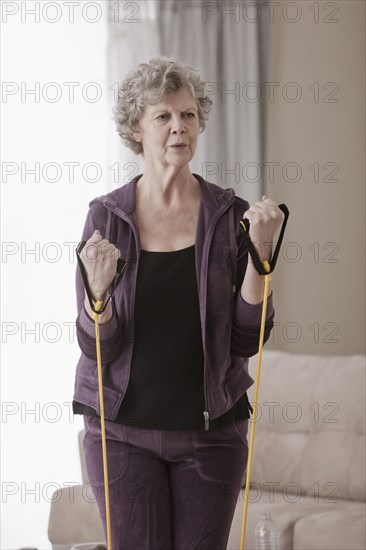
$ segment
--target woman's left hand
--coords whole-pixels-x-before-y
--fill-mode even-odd
[[[261,201],[258,201],[249,208],[243,215],[243,219],[248,219],[250,223],[249,236],[256,248],[259,256],[262,261],[271,259],[272,251],[272,244],[273,238],[277,230],[281,225],[284,219],[284,215],[276,203],[265,195],[263,195]]]

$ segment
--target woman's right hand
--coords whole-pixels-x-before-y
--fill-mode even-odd
[[[80,254],[80,256],[86,271],[90,290],[94,300],[103,300],[116,274],[117,262],[120,257],[120,251],[111,243],[107,239],[103,239],[98,229],[97,229],[86,243]]]

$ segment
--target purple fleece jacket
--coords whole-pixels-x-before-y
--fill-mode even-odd
[[[248,358],[256,354],[258,350],[262,304],[252,305],[243,300],[240,290],[248,262],[248,253],[245,236],[239,222],[250,203],[235,195],[234,189],[224,189],[205,180],[197,174],[193,174],[201,186],[201,201],[197,225],[195,245],[195,257],[204,357],[204,372],[205,420],[215,419],[228,411],[254,382],[248,371]],[[129,379],[134,337],[134,305],[140,247],[135,208],[135,193],[136,183],[143,174],[138,174],[127,184],[105,195],[91,200],[81,240],[88,240],[96,229],[121,251],[121,256],[127,263],[122,280],[117,287],[112,299],[113,315],[109,321],[100,325],[105,418],[114,420],[127,389]],[[76,368],[74,400],[92,407],[100,414],[94,322],[84,308],[84,286],[79,267],[76,268],[76,284],[78,316],[76,322],[77,338],[82,352]],[[273,324],[274,312],[272,298],[273,292],[268,298],[264,342],[268,340]]]

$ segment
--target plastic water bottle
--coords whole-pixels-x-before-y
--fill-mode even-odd
[[[280,550],[280,533],[278,527],[272,519],[270,513],[262,513],[260,521],[257,524],[255,530],[255,550]]]

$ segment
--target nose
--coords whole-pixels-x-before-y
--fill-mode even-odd
[[[186,131],[185,123],[179,115],[175,115],[177,116],[172,116],[172,125],[171,129],[172,133],[182,133]]]

